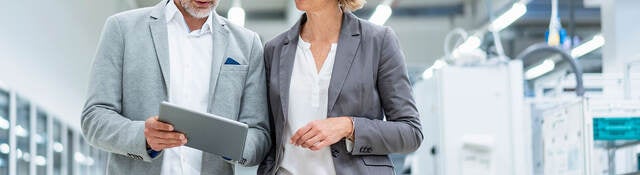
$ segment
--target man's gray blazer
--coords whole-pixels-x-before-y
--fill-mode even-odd
[[[108,17],[99,44],[92,71],[87,100],[82,113],[82,132],[87,141],[92,145],[110,153],[106,174],[160,174],[163,158],[162,154],[152,159],[147,153],[146,142],[143,132],[145,120],[149,117],[158,115],[160,102],[167,100],[170,67],[167,28],[164,12],[167,1],[162,1],[157,6],[128,11]],[[246,161],[243,166],[253,166],[259,164],[269,151],[271,143],[269,133],[268,111],[266,96],[266,85],[262,45],[257,34],[248,30],[230,23],[224,18],[213,15],[213,55],[208,112],[245,123],[250,127],[243,156]],[[202,163],[202,174],[233,174],[233,165],[216,155],[204,153]],[[228,58],[233,58],[242,65],[227,65],[223,62]],[[216,143],[224,144],[224,140],[220,140]]]
[[[419,120],[419,115],[412,96],[412,92],[407,73],[404,57],[395,34],[390,28],[376,25],[360,19],[351,13],[344,12],[335,61],[328,91],[328,117],[353,116],[355,140],[352,153],[347,152],[344,140],[334,144],[330,148],[336,173],[340,175],[362,175],[393,174],[393,165],[387,155],[391,153],[403,153],[415,151],[421,144],[423,137]],[[275,174],[279,168],[284,150],[284,143],[290,138],[283,138],[285,122],[289,116],[287,112],[292,70],[301,26],[307,20],[304,14],[302,19],[289,30],[269,41],[265,47],[265,62],[267,73],[269,99],[272,118],[272,130],[274,146],[269,155],[260,166],[258,174]]]

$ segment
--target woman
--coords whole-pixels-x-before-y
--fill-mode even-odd
[[[394,174],[393,166],[387,155],[391,153],[403,153],[415,151],[421,143],[423,138],[417,110],[412,96],[403,55],[394,32],[389,28],[376,25],[360,19],[350,12],[362,7],[364,0],[294,0],[298,9],[306,12],[292,28],[267,43],[265,47],[265,58],[272,126],[274,142],[270,155],[262,162],[258,174],[324,174]]]

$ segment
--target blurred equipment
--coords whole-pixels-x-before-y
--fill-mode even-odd
[[[558,0],[551,0],[552,4],[552,10],[550,22],[548,30],[546,34],[546,38],[548,46],[559,46],[563,44],[567,36],[566,32],[562,27],[558,13]]]
[[[531,148],[523,144],[526,138],[520,126],[523,115],[522,111],[523,104],[522,63],[518,61],[513,61],[506,64],[479,65],[471,67],[447,66],[435,70],[432,78],[416,83],[415,88],[416,100],[423,118],[425,141],[413,159],[412,174],[419,175],[478,174],[510,175],[525,172],[524,168],[528,164],[522,154],[515,154]],[[475,83],[480,81],[485,83]]]
[[[591,161],[593,141],[591,119],[587,100],[583,98],[584,92],[581,69],[575,60],[567,53],[560,49],[543,43],[533,45],[527,49],[514,60],[508,62],[494,61],[496,58],[470,65],[448,65],[441,62],[424,72],[431,76],[425,76],[423,81],[416,83],[414,89],[418,108],[424,118],[425,142],[413,157],[411,173],[415,175],[480,175],[544,174],[565,175],[588,175],[592,174]],[[567,98],[553,98],[533,97],[524,99],[525,86],[522,61],[539,52],[550,52],[559,53],[563,59],[570,63],[575,76],[575,96]]]
[[[532,174],[539,175],[587,175],[592,174],[591,158],[592,152],[592,131],[591,116],[588,110],[587,100],[581,98],[549,99],[540,98],[538,99],[527,99],[525,110],[529,112],[532,121],[530,126],[532,146],[532,164],[533,170]]]
[[[594,148],[595,155],[594,160],[594,168],[598,174],[607,174],[611,175],[620,174],[640,174],[640,168],[637,156],[640,152],[640,101],[614,100],[599,100],[591,103],[591,107],[593,116]]]

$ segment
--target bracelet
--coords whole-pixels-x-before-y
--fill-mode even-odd
[[[347,140],[348,138],[348,140],[353,142],[354,140],[354,135],[355,125],[354,121],[352,117],[348,117],[348,118],[351,122],[352,123],[351,127],[352,126],[350,130],[350,132],[346,138]]]

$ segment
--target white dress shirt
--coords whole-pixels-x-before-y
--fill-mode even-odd
[[[212,59],[212,23],[211,14],[200,30],[190,31],[181,13],[178,9],[173,0],[167,4],[165,11],[167,26],[170,64],[170,70],[169,101],[174,104],[198,111],[206,112],[209,101],[209,90]],[[172,148],[165,149],[161,174],[164,175],[200,175],[202,166],[202,151],[184,146]]]
[[[328,92],[333,66],[335,59],[337,45],[333,43],[321,70],[317,71],[316,65],[314,58],[310,49],[311,45],[299,38],[291,77],[291,81],[289,93],[289,105],[288,110],[289,116],[286,122],[285,129],[285,137],[286,143],[282,163],[277,174],[284,175],[291,174],[295,175],[299,174],[312,175],[335,175],[335,171],[331,154],[328,147],[315,151],[290,144],[289,140],[296,131],[310,122],[316,120],[326,119],[328,106]]]

